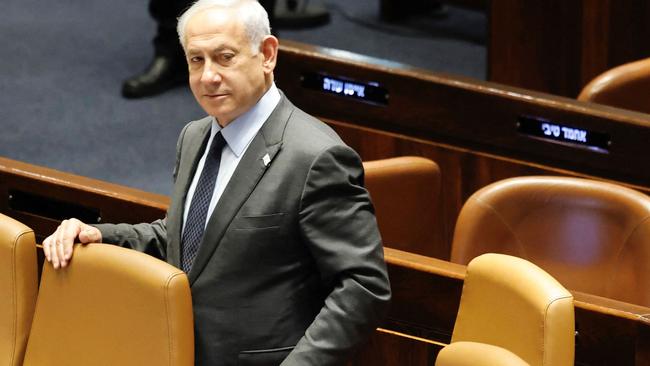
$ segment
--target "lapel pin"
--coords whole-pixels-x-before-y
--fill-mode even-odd
[[[265,167],[269,165],[271,161],[271,159],[268,153],[262,158],[263,163]]]

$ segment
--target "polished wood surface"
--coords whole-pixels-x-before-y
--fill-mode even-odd
[[[406,334],[381,328],[378,328],[366,343],[357,351],[348,364],[358,366],[381,365],[422,365],[433,366],[438,353],[445,344],[422,338],[410,336]]]

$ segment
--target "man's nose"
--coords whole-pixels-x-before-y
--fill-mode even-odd
[[[201,79],[202,82],[207,83],[216,83],[221,82],[221,76],[218,69],[214,63],[208,61],[205,65]]]

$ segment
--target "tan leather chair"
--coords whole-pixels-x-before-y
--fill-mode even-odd
[[[451,344],[442,350],[436,361],[436,366],[465,365],[544,365],[563,366],[573,365],[574,359],[575,338],[573,297],[558,281],[537,266],[523,259],[506,255],[489,253],[477,257],[469,263],[461,297],[461,301],[452,336]]]
[[[512,178],[497,182],[483,188],[470,197],[461,210],[456,225],[452,246],[451,261],[462,264],[483,253],[492,252],[514,255],[528,260],[538,265],[556,278],[567,288],[583,292],[650,307],[650,198],[634,190],[606,182],[567,177],[538,176]]]
[[[579,95],[577,100],[593,102],[646,113],[650,113],[650,58],[629,63],[616,67],[605,72],[598,76],[585,86]]]
[[[444,243],[440,224],[441,218],[439,206],[440,178],[440,171],[436,163],[428,159],[412,156],[407,156],[364,162],[365,178],[365,185],[369,192],[375,208],[378,224],[385,246],[423,255],[444,259],[448,259],[449,251],[448,244]]]
[[[501,347],[475,342],[464,342],[460,341],[451,344],[443,348],[439,353],[436,359],[436,366],[529,366],[529,364],[513,353]]]
[[[36,247],[34,233],[30,228],[15,220],[4,215],[0,214],[0,365],[18,366],[22,364],[25,350],[34,312],[38,287]]]
[[[55,271],[49,263],[45,263],[41,280],[35,315],[24,362],[25,366],[150,365],[189,366],[194,362],[193,316],[189,284],[186,276],[181,270],[147,255],[131,250],[104,244],[77,245],[69,267]]]

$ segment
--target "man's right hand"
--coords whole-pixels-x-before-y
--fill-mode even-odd
[[[55,232],[46,238],[43,242],[44,253],[47,261],[51,262],[55,269],[66,267],[73,253],[73,246],[76,241],[83,243],[102,242],[102,237],[101,232],[96,228],[86,224],[77,219],[73,218],[67,220],[63,220]]]

